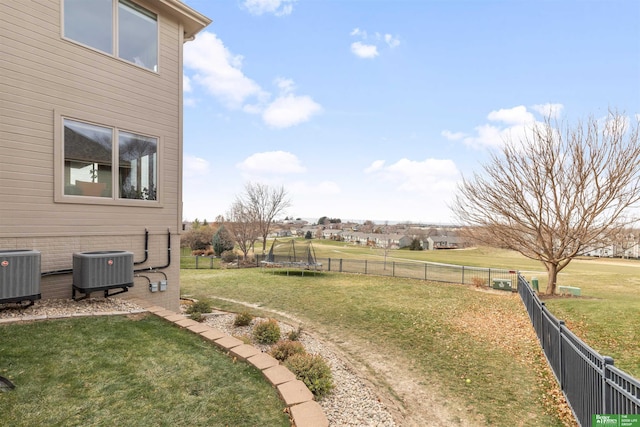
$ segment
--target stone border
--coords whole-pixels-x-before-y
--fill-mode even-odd
[[[302,381],[298,380],[294,374],[273,357],[248,344],[223,332],[218,329],[189,319],[183,315],[171,311],[159,306],[154,306],[144,301],[138,300],[130,300],[149,312],[201,336],[215,345],[235,359],[245,361],[261,371],[268,382],[277,389],[280,396],[288,408],[295,427],[329,427],[329,422],[320,405],[314,400],[313,395]]]
[[[278,392],[288,409],[295,427],[329,427],[329,422],[321,406],[314,400],[313,395],[302,381],[296,379],[294,374],[273,357],[248,344],[223,332],[216,328],[192,320],[183,315],[149,303],[143,300],[131,299],[129,301],[143,308],[142,310],[84,313],[69,315],[45,315],[23,316],[15,318],[0,319],[0,323],[11,323],[62,318],[67,317],[84,317],[104,315],[128,315],[149,312],[196,334],[211,342],[232,357],[247,362],[262,372],[265,378]]]

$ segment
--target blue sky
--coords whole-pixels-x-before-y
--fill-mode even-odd
[[[611,107],[634,118],[640,113],[640,1],[550,0],[216,0],[190,0],[185,3],[212,19],[213,23],[184,47],[184,220],[211,220],[226,212],[247,181],[285,187],[292,203],[287,216],[316,219],[322,216],[358,220],[453,223],[449,207],[459,181],[480,168],[507,137],[517,138],[526,127],[550,114],[571,123],[581,118],[605,116]]]

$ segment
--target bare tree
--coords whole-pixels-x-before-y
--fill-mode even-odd
[[[267,185],[258,183],[249,183],[245,185],[245,191],[240,200],[250,211],[256,222],[263,244],[263,253],[266,249],[266,242],[270,228],[276,216],[283,213],[291,204],[290,200],[287,197],[287,193],[284,187],[272,188]]]
[[[227,214],[227,226],[230,233],[246,259],[250,250],[252,249],[259,236],[259,231],[257,222],[252,213],[250,207],[245,205],[240,199],[236,199]]]
[[[629,127],[627,118],[616,113],[610,113],[606,120],[589,119],[574,126],[560,125],[549,117],[542,123],[537,123],[522,141],[508,140],[501,152],[493,155],[489,163],[484,165],[482,174],[476,173],[471,180],[465,180],[460,184],[453,208],[458,220],[467,225],[476,240],[486,244],[515,250],[527,257],[542,262],[548,273],[547,295],[555,293],[558,273],[566,267],[572,259],[590,249],[601,245],[634,221],[629,215],[640,199],[640,161],[639,122]]]

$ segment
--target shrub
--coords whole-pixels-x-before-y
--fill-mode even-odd
[[[306,354],[293,354],[283,364],[300,380],[306,385],[316,398],[320,398],[327,395],[334,387],[333,380],[330,368],[325,360],[320,355]]]
[[[248,312],[247,311],[243,311],[243,312],[236,314],[234,321],[234,326],[248,326],[251,322],[253,320],[253,316]]]
[[[283,362],[293,355],[298,354],[307,354],[303,344],[297,341],[283,340],[277,342],[270,351],[269,354],[278,360]]]
[[[232,236],[225,226],[221,225],[215,233],[212,238],[212,247],[215,255],[220,255],[227,251],[232,251],[234,247],[234,241]]]
[[[200,313],[210,313],[212,308],[210,302],[205,300],[200,300],[196,301],[187,308],[186,312],[187,314]]]
[[[475,287],[480,288],[486,286],[486,284],[485,280],[479,277],[473,277],[472,279],[472,283]]]
[[[258,343],[265,344],[272,344],[277,342],[280,338],[280,328],[278,322],[274,319],[270,319],[268,320],[259,322],[254,326],[253,331],[253,336]]]
[[[220,257],[224,262],[229,263],[237,261],[238,257],[234,251],[232,250],[228,250],[221,253]]]
[[[298,341],[302,333],[302,328],[300,325],[298,328],[287,333],[287,338],[292,341]]]
[[[198,322],[202,322],[206,319],[205,318],[201,312],[194,312],[189,315],[189,317],[190,319]]]

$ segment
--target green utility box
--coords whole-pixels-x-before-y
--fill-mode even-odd
[[[539,282],[537,278],[535,277],[534,276],[531,280],[531,284],[534,291],[538,292],[539,290]]]
[[[493,279],[492,280],[492,288],[495,289],[509,291],[513,291],[512,283],[512,279],[501,279],[495,278]]]

